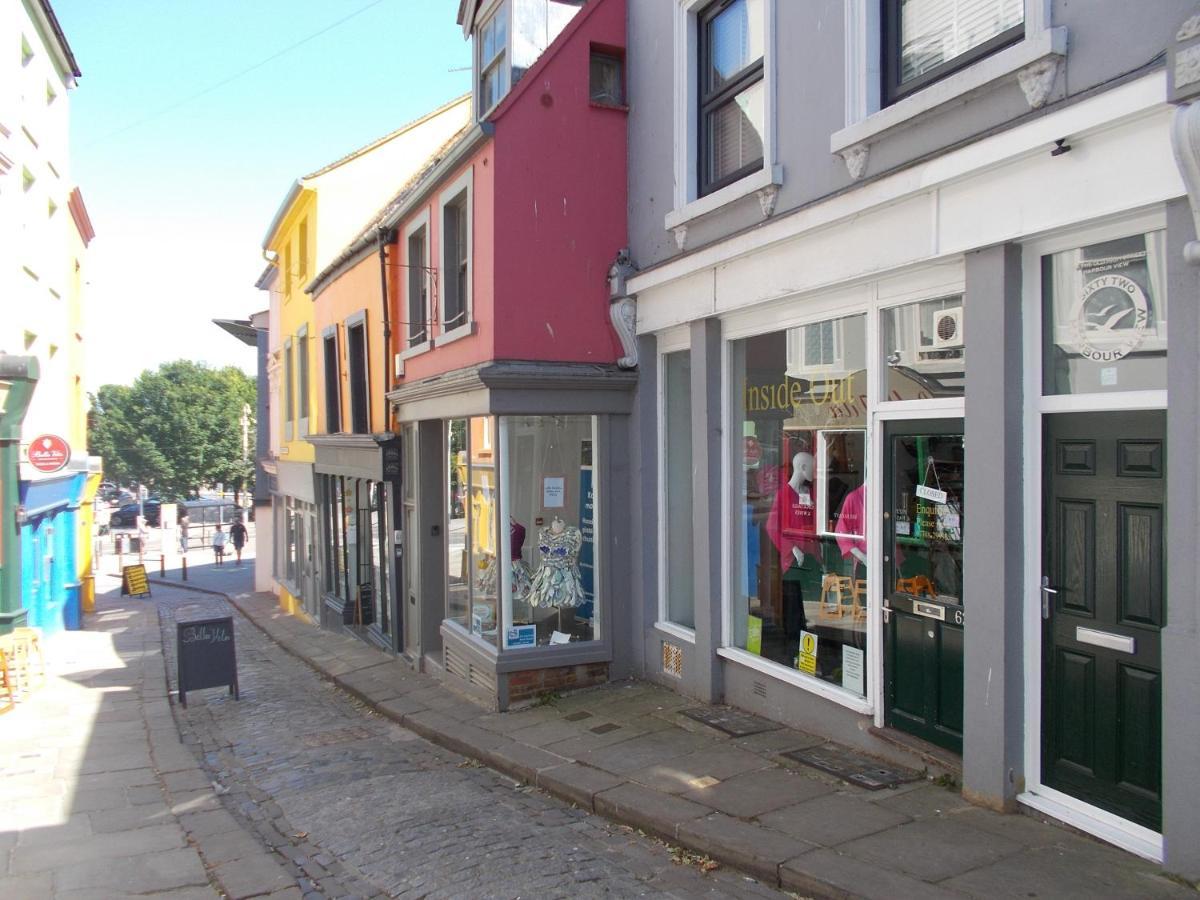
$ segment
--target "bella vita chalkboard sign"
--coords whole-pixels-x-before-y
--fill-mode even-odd
[[[235,699],[239,699],[234,631],[232,616],[177,623],[178,692],[181,704],[186,708],[186,691],[215,687],[228,686]]]

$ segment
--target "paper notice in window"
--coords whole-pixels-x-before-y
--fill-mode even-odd
[[[864,650],[843,644],[842,649],[842,687],[858,696],[862,696],[864,692]]]
[[[565,499],[565,476],[548,476],[543,479],[543,508],[563,508]]]
[[[947,494],[945,491],[924,485],[918,485],[915,490],[917,497],[929,500],[935,503],[946,503],[947,499]]]

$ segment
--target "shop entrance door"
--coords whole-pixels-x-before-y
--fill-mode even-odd
[[[1158,832],[1161,826],[1161,662],[1159,633],[1165,619],[1165,410],[1129,412],[1052,414],[1044,416],[1043,588],[1042,783]]]
[[[298,517],[300,527],[297,536],[297,547],[304,552],[300,565],[302,576],[302,593],[306,614],[315,621],[319,618],[319,609],[318,580],[316,572],[317,561],[314,540],[316,533],[315,517],[311,513]]]
[[[962,419],[888,423],[885,428],[884,549],[885,723],[957,753],[962,753],[964,612],[963,598],[964,452]]]

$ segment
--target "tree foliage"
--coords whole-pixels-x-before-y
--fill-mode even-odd
[[[251,417],[248,460],[244,463],[241,420],[246,404],[254,416],[256,392],[255,382],[235,367],[216,369],[192,361],[182,360],[161,365],[157,371],[145,370],[131,386],[105,385],[93,396],[88,432],[90,453],[103,456],[106,477],[119,483],[143,482],[165,497],[185,497],[202,486],[221,482],[232,486],[248,482],[253,475],[254,423]]]

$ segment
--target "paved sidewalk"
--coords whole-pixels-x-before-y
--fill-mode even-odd
[[[271,595],[250,593],[251,575],[242,576],[241,591],[227,572],[219,580],[195,577],[192,585],[217,584],[243,613],[283,648],[376,711],[433,742],[606,817],[659,836],[798,894],[823,897],[1168,897],[1195,898],[1197,892],[1162,875],[1155,866],[1058,825],[1026,815],[1000,815],[965,803],[957,792],[926,781],[874,793],[790,761],[780,754],[822,743],[819,737],[783,727],[737,739],[679,714],[697,703],[645,682],[623,682],[567,695],[549,704],[502,714],[488,713],[472,701],[352,637],[325,632],[281,612]]]
[[[120,596],[116,579],[104,579],[96,613],[87,617],[87,631],[65,632],[45,642],[49,675],[46,684],[15,710],[0,717],[0,898],[97,898],[138,897],[189,898],[260,895],[300,897],[293,880],[271,878],[265,864],[275,865],[267,850],[232,820],[220,822],[224,837],[237,851],[216,859],[212,839],[220,807],[212,785],[194,755],[181,744],[168,700],[158,618],[153,604]]]

